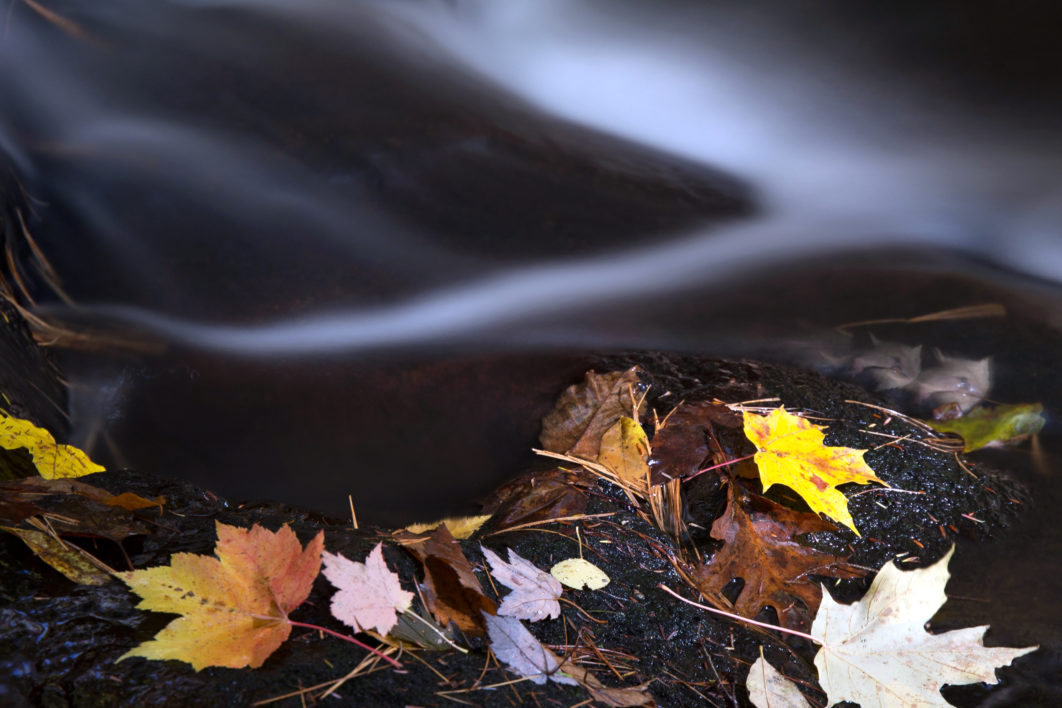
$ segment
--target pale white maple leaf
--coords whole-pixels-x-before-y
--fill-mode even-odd
[[[750,669],[746,683],[751,703],[757,708],[811,708],[811,705],[792,681],[786,678],[764,659],[761,651],[761,655]]]
[[[352,561],[339,554],[323,553],[323,574],[338,589],[331,601],[331,615],[358,631],[373,629],[385,636],[397,623],[397,613],[406,611],[411,605],[413,593],[402,590],[398,575],[388,568],[382,554],[382,543],[378,543],[363,563]]]
[[[987,626],[961,629],[934,635],[926,632],[924,626],[947,599],[944,591],[949,575],[947,567],[954,549],[932,567],[903,572],[892,562],[883,567],[862,599],[851,605],[837,604],[826,591],[810,632],[823,646],[815,658],[821,684],[830,705],[842,701],[858,702],[862,708],[879,708],[949,706],[939,691],[944,684],[997,683],[995,670],[1038,648],[985,648],[982,641]]]
[[[513,591],[505,597],[498,609],[498,614],[528,620],[533,622],[548,618],[556,619],[560,614],[560,606],[558,600],[564,590],[559,581],[510,549],[508,550],[509,562],[507,563],[491,550],[481,546],[484,556],[490,564],[493,577]]]
[[[561,661],[555,654],[541,644],[518,619],[513,617],[495,616],[483,612],[490,640],[490,648],[498,659],[507,665],[511,671],[539,685],[543,684],[550,679],[561,684],[578,685],[577,681],[572,677],[560,672]]]

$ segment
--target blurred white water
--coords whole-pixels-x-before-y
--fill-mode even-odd
[[[733,225],[660,237],[651,244],[561,260],[546,252],[507,267],[458,257],[430,233],[418,233],[349,200],[349,192],[330,193],[320,177],[253,136],[184,121],[141,99],[117,61],[100,64],[114,76],[71,77],[38,30],[26,30],[23,5],[0,48],[6,67],[1,76],[53,155],[91,156],[128,180],[157,182],[160,218],[194,219],[185,232],[201,230],[200,223],[220,224],[233,246],[195,245],[216,272],[209,279],[231,279],[233,292],[253,292],[268,274],[283,283],[288,251],[335,253],[318,261],[344,264],[353,272],[388,273],[400,286],[379,297],[319,301],[300,315],[210,321],[211,298],[195,280],[195,257],[173,257],[180,244],[144,230],[150,219],[132,223],[116,196],[97,184],[68,191],[71,208],[126,272],[140,272],[140,293],[163,286],[174,291],[173,307],[156,308],[148,296],[82,301],[81,314],[128,322],[185,345],[263,356],[340,352],[486,338],[520,324],[528,341],[557,339],[605,309],[709,283],[721,288],[776,266],[864,248],[914,247],[960,253],[1053,282],[1062,278],[1062,148],[1057,137],[1035,122],[974,109],[959,93],[926,90],[924,78],[898,72],[877,56],[855,50],[848,23],[824,14],[815,33],[785,5],[719,3],[700,8],[627,2],[539,0],[350,3],[345,0],[315,0],[296,4],[260,1],[176,5],[214,11],[237,8],[264,16],[279,15],[310,37],[327,28],[329,41],[371,42],[482,76],[553,114],[728,171],[753,187],[760,214]],[[141,10],[103,20],[139,33],[167,50],[217,53],[218,61],[254,61],[268,41],[214,29],[205,15],[202,36],[169,31],[157,13]],[[37,172],[11,129],[2,136],[20,170]],[[248,265],[227,253],[256,240],[274,242]]]

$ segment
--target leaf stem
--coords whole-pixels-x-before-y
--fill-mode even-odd
[[[378,650],[352,637],[321,626],[292,620],[288,619],[287,622],[293,626],[320,631],[335,637],[354,644],[374,654],[392,664],[395,668],[402,669],[403,665],[399,662],[384,654]]]
[[[661,583],[658,587],[680,600],[688,604],[704,610],[728,617],[736,620],[761,627],[771,629],[801,637],[820,645],[825,645],[821,640],[809,634],[775,625],[754,620],[735,614],[724,611],[689,600],[685,598]]]

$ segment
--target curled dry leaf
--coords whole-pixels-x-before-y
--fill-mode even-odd
[[[103,471],[104,467],[95,463],[81,450],[73,446],[58,444],[50,432],[26,420],[10,416],[0,410],[0,447],[10,450],[25,448],[31,454],[35,466],[41,476],[48,479],[77,477]]]
[[[554,565],[549,572],[562,583],[567,586],[577,590],[585,589],[596,590],[603,588],[609,584],[610,580],[609,576],[599,568],[591,563],[581,558],[570,558]]]
[[[815,659],[821,684],[831,705],[841,701],[857,702],[863,708],[889,708],[895,706],[948,706],[939,690],[944,684],[996,683],[995,667],[1006,665],[1037,648],[985,648],[982,641],[987,626],[960,629],[936,635],[925,632],[925,626],[947,599],[944,591],[949,575],[947,567],[954,549],[931,567],[904,572],[891,562],[883,567],[862,599],[851,605],[842,605],[825,596],[810,633],[823,645]]]
[[[249,529],[242,529],[217,522],[216,558],[188,553],[173,554],[170,565],[117,574],[142,599],[137,608],[182,615],[171,622],[152,639],[125,653],[119,660],[137,656],[152,659],[174,659],[190,663],[196,671],[209,666],[236,668],[260,666],[290,635],[291,626],[287,615],[306,600],[320,568],[324,536],[322,531],[303,548],[292,530],[286,525],[275,533],[257,525]]]
[[[497,614],[497,604],[484,594],[480,583],[462,550],[445,525],[439,527],[429,536],[415,536],[405,531],[395,533],[393,538],[423,564],[425,576],[423,591],[424,600],[429,610],[442,627],[448,627],[452,621],[461,631],[470,636],[483,636],[486,632],[482,614]]]
[[[848,508],[848,499],[835,487],[847,483],[868,484],[874,482],[886,485],[863,460],[865,450],[825,446],[823,428],[789,412],[780,407],[764,417],[745,411],[744,416],[744,428],[746,435],[757,447],[755,458],[764,491],[777,482],[787,486],[799,494],[813,511],[823,514],[846,526],[859,535]]]
[[[331,601],[331,615],[359,631],[373,629],[384,636],[396,625],[398,613],[406,611],[411,605],[413,593],[403,590],[398,576],[388,568],[383,557],[381,542],[374,547],[364,563],[354,562],[339,554],[323,553],[324,566],[323,575],[338,589]]]
[[[540,438],[544,450],[560,453],[566,453],[592,460],[598,457],[602,435],[623,416],[638,417],[645,409],[643,397],[645,386],[639,380],[637,366],[625,371],[600,374],[591,371],[586,374],[584,383],[571,386],[561,395],[553,410],[543,418],[543,427]],[[637,412],[633,409],[632,401],[639,404]]]
[[[505,597],[498,609],[498,614],[526,620],[533,622],[548,618],[557,619],[560,614],[560,605],[558,600],[564,590],[558,580],[519,555],[512,549],[508,550],[509,562],[507,563],[491,550],[481,546],[484,555],[491,567],[491,574],[500,582],[514,591]]]

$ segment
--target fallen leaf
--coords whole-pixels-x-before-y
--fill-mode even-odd
[[[601,436],[623,416],[638,417],[646,409],[642,395],[646,387],[639,379],[637,366],[624,371],[599,374],[591,371],[586,374],[584,383],[570,386],[559,398],[553,410],[543,418],[543,427],[540,439],[544,450],[560,453],[567,453],[593,460],[599,455]],[[637,412],[633,409],[632,401],[639,401],[640,405]]]
[[[625,484],[644,494],[648,488],[649,470],[648,464],[649,442],[644,429],[630,417],[622,416],[614,425],[604,432],[600,440],[600,446],[597,461],[610,470]]]
[[[1,526],[1,529],[19,537],[30,549],[40,559],[75,583],[86,585],[101,585],[110,580],[112,570],[85,550],[64,543],[58,538],[52,535],[38,530]]]
[[[1042,404],[1030,404],[1000,405],[992,408],[977,406],[959,418],[943,421],[928,420],[923,422],[939,432],[958,434],[964,440],[964,453],[987,447],[1004,445],[1019,441],[1040,432],[1045,423]]]
[[[557,683],[578,685],[575,679],[560,672],[560,659],[535,638],[518,619],[511,617],[494,616],[484,612],[484,617],[490,640],[490,648],[498,659],[508,667],[510,671],[539,685],[545,684],[548,679]]]
[[[830,705],[842,701],[857,702],[863,708],[890,708],[896,706],[948,706],[939,691],[944,684],[958,685],[978,682],[997,683],[994,669],[1038,648],[985,648],[982,641],[987,626],[960,629],[936,635],[927,633],[924,627],[947,599],[944,589],[949,577],[947,568],[953,549],[946,556],[930,567],[903,572],[893,563],[886,564],[877,575],[865,596],[853,605],[842,605],[825,596],[810,633],[823,645],[815,659],[821,685]]]
[[[165,497],[160,495],[153,499],[147,499],[131,492],[125,492],[109,498],[104,501],[107,505],[119,507],[128,511],[134,511],[146,508],[157,507],[161,509],[165,503]]]
[[[439,527],[429,536],[415,536],[405,531],[396,532],[393,537],[423,565],[425,573],[423,589],[424,600],[429,610],[442,627],[448,627],[452,621],[462,632],[471,636],[482,636],[487,632],[482,617],[484,612],[492,615],[497,613],[497,604],[483,593],[480,583],[462,550],[445,525]]]
[[[811,705],[793,682],[782,675],[769,663],[763,657],[762,647],[760,656],[752,666],[749,672],[746,684],[749,694],[750,702],[757,708],[812,708]]]
[[[51,433],[26,420],[10,416],[0,410],[0,447],[10,450],[24,448],[31,454],[35,466],[42,477],[49,479],[77,477],[103,471],[104,467],[92,462],[84,452],[73,446],[57,444]]]
[[[764,497],[742,492],[731,482],[728,493],[728,504],[723,514],[713,523],[710,536],[724,542],[708,564],[699,567],[693,574],[697,588],[706,595],[719,594],[736,577],[745,581],[734,603],[734,612],[753,619],[765,605],[776,610],[781,625],[791,629],[806,630],[822,598],[821,586],[809,578],[809,574],[843,578],[860,577],[866,573],[847,564],[843,558],[802,545],[797,539],[804,534],[836,530],[836,526],[814,514],[791,510]]]
[[[514,591],[506,596],[498,608],[498,614],[526,620],[533,622],[548,618],[557,619],[560,614],[560,605],[558,600],[564,590],[557,579],[541,570],[527,560],[518,555],[511,547],[508,551],[509,563],[504,562],[496,553],[481,545],[481,549],[491,568],[491,573],[495,579]]]
[[[552,567],[550,573],[563,584],[577,590],[585,588],[592,590],[598,590],[608,585],[610,580],[607,574],[595,565],[581,558],[571,558],[559,562]]]
[[[411,605],[413,593],[402,589],[398,575],[389,569],[383,557],[381,542],[374,547],[364,563],[354,562],[339,554],[323,553],[323,574],[338,590],[331,600],[331,611],[333,616],[359,631],[374,629],[381,635],[386,635],[396,625],[398,613],[406,611]]]
[[[147,533],[151,529],[146,523],[114,502],[118,498],[103,490],[73,479],[45,479],[38,476],[0,483],[0,520],[15,524],[33,515],[47,515],[52,528],[61,536],[100,537],[118,542],[132,535]]]
[[[693,474],[703,468],[705,460],[710,457],[709,432],[715,424],[727,428],[739,428],[742,422],[740,417],[724,405],[706,401],[681,404],[668,414],[663,424],[653,437],[651,454],[648,461],[651,472],[651,485],[663,484],[673,479],[681,479]]]
[[[593,481],[585,475],[559,467],[548,470],[524,474],[509,482],[493,492],[483,506],[483,512],[493,514],[493,524],[498,531],[527,523],[582,514],[588,502],[586,490]]]
[[[627,687],[607,687],[590,671],[568,660],[563,660],[560,665],[560,670],[574,679],[580,685],[587,689],[595,701],[615,708],[630,708],[644,706],[655,706],[655,701],[652,695],[647,690],[651,682],[644,683],[637,686]]]
[[[842,447],[828,447],[823,444],[825,427],[813,425],[805,419],[787,412],[781,406],[765,417],[744,411],[744,428],[746,435],[757,447],[755,458],[764,491],[777,482],[787,486],[799,494],[813,511],[823,514],[846,526],[859,535],[849,511],[847,498],[835,487],[847,483],[867,484],[875,482],[885,485],[866,464],[863,458],[866,451]]]
[[[441,525],[445,525],[455,539],[466,539],[472,536],[485,522],[491,518],[491,514],[473,516],[446,518],[438,521],[410,524],[404,528],[411,533],[419,534],[434,530]]]
[[[173,554],[170,565],[117,574],[142,598],[139,609],[180,614],[152,639],[125,653],[118,661],[136,656],[152,659],[174,659],[190,663],[196,671],[209,666],[236,668],[260,666],[291,633],[288,615],[305,600],[320,569],[324,535],[322,531],[303,548],[290,528],[285,526],[275,533],[257,525],[248,530],[217,523],[218,542],[215,551],[217,558],[187,553]]]

